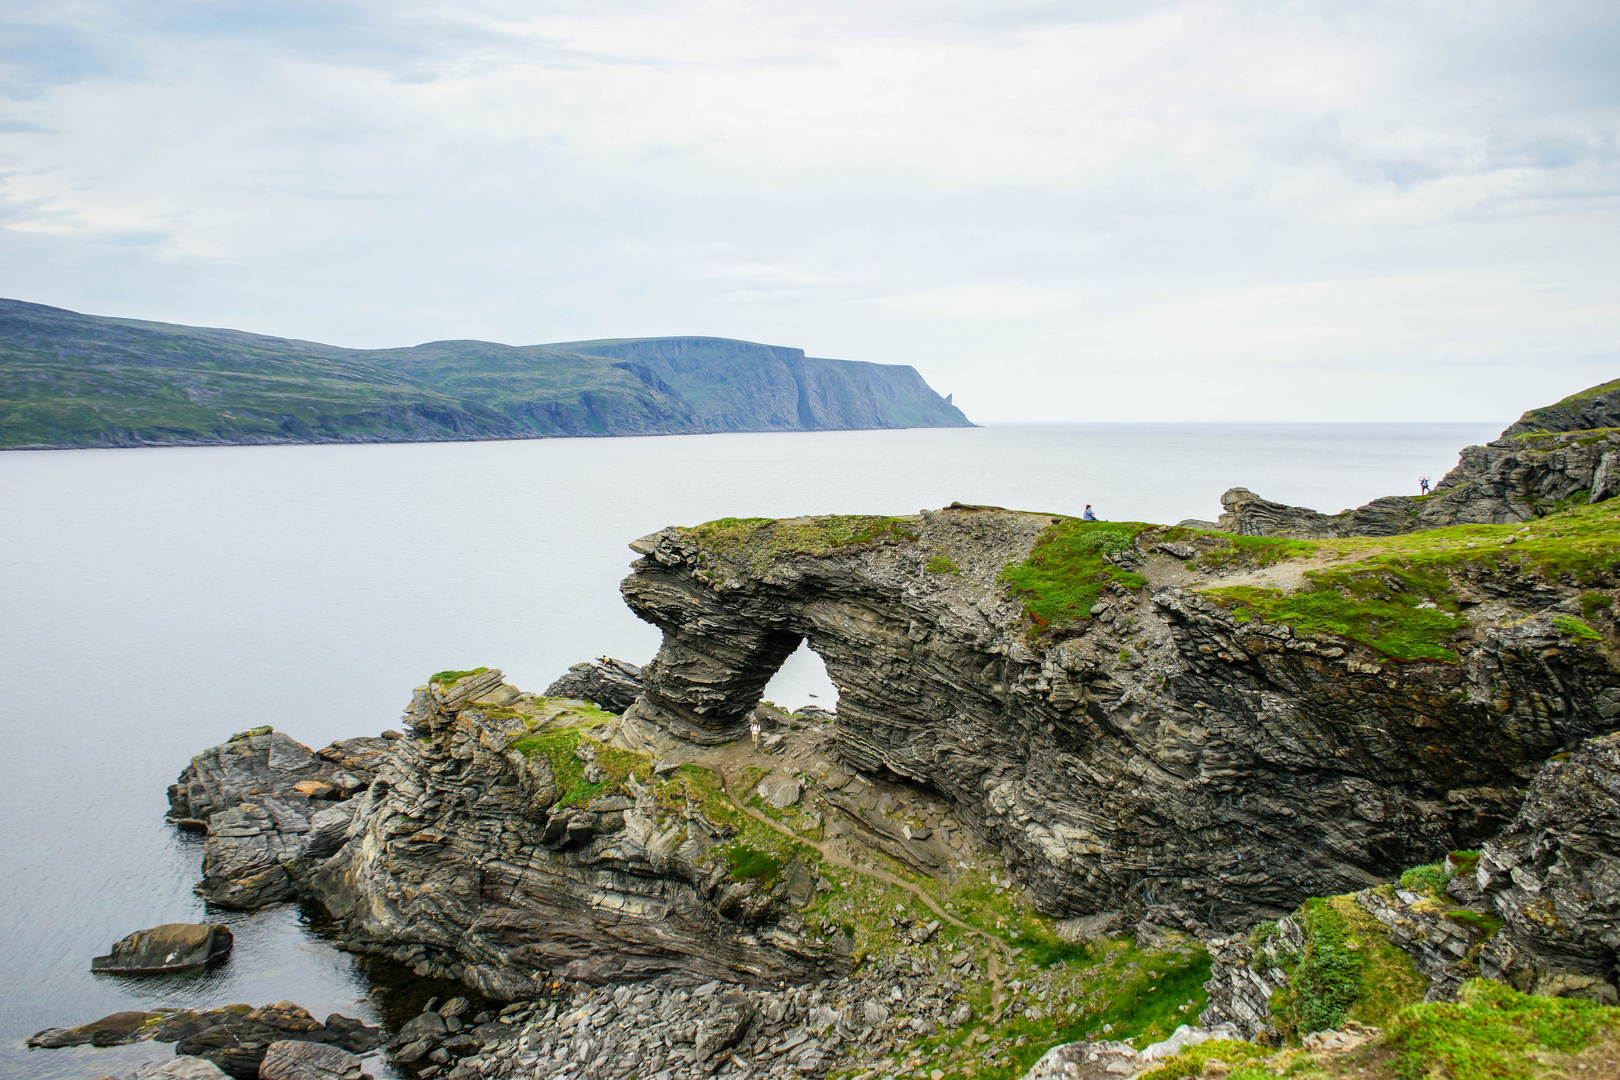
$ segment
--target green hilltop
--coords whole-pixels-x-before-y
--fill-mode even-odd
[[[0,299],[0,449],[275,443],[415,441],[960,426],[972,424],[911,367],[808,357],[801,350],[712,337],[617,339],[514,347],[485,341],[438,341],[407,348],[359,350],[235,331],[93,316],[21,301]]]

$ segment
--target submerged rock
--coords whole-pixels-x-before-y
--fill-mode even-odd
[[[92,958],[91,970],[96,972],[142,974],[179,971],[202,968],[227,956],[232,949],[233,935],[227,927],[217,924],[175,924],[162,925],[130,934],[113,945],[108,955]]]
[[[145,1063],[123,1080],[226,1080],[228,1075],[211,1062],[201,1058],[189,1056],[178,1056],[166,1061]]]
[[[381,1045],[381,1030],[351,1018],[332,1013],[323,1024],[291,1001],[255,1008],[241,1003],[203,1011],[171,1009],[118,1013],[79,1027],[41,1031],[28,1040],[29,1047],[54,1048],[79,1045],[108,1046],[147,1040],[176,1043],[176,1052],[184,1061],[206,1061],[237,1080],[257,1080],[261,1063],[272,1044],[287,1040],[326,1044],[351,1053],[365,1053]],[[191,1077],[188,1073],[158,1073],[163,1076]]]

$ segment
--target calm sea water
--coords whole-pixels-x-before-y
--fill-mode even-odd
[[[88,1021],[121,1009],[293,1000],[315,1012],[379,1017],[370,976],[323,940],[293,905],[226,920],[238,936],[233,959],[203,979],[127,981],[89,975],[89,959],[137,928],[206,916],[190,888],[199,876],[200,846],[164,826],[165,790],[192,754],[249,726],[268,723],[313,746],[394,726],[412,688],[437,669],[500,666],[518,686],[539,691],[571,663],[605,653],[644,663],[656,650],[658,633],[629,614],[617,592],[633,539],[662,527],[728,516],[911,512],[959,501],[1077,514],[1088,501],[1103,518],[1160,521],[1214,517],[1227,486],[1331,512],[1444,475],[1462,446],[1494,437],[1503,423],[1463,425],[1012,425],[964,429],[392,445],[0,453],[0,721],[8,770],[0,801],[6,831],[0,852],[0,1077],[93,1077],[173,1052],[163,1045],[27,1052],[21,1040],[38,1029]],[[800,651],[766,692],[780,704],[829,703],[834,693],[814,655]]]

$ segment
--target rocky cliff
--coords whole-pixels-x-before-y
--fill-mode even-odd
[[[1269,501],[1244,488],[1231,488],[1221,497],[1224,510],[1215,527],[1238,535],[1313,538],[1393,535],[1460,524],[1522,523],[1578,505],[1598,503],[1620,492],[1620,385],[1619,381],[1592,388],[1551,406],[1530,410],[1488,445],[1464,448],[1457,466],[1426,496],[1387,496],[1335,515]]]
[[[537,698],[504,684],[499,670],[453,673],[416,691],[407,719],[412,735],[398,742],[359,805],[346,845],[311,876],[313,896],[346,925],[350,945],[509,999],[543,992],[554,975],[595,982],[679,973],[692,980],[799,981],[848,964],[834,951],[801,941],[792,931],[793,913],[815,893],[807,868],[791,861],[768,883],[739,863],[739,824],[707,771],[655,773],[651,761],[605,747],[596,729],[613,718],[582,703]]]
[[[818,652],[839,690],[837,754],[861,770],[907,778],[945,796],[963,817],[999,844],[1043,912],[1072,915],[1114,909],[1188,929],[1248,922],[1268,911],[1280,916],[1306,896],[1350,892],[1446,850],[1476,846],[1513,816],[1525,785],[1548,756],[1620,724],[1620,675],[1609,652],[1615,535],[1612,510],[1597,507],[1570,526],[1602,550],[1573,569],[1562,539],[1541,548],[1497,525],[1488,551],[1364,547],[1310,587],[1289,564],[1310,549],[1137,526],[1097,524],[983,508],[956,507],[905,518],[724,521],[647,536],[622,591],[633,610],[665,631],[659,655],[643,670],[645,690],[615,736],[622,747],[655,753],[738,738],[765,682],[802,639]],[[1581,620],[1583,597],[1604,630]]]

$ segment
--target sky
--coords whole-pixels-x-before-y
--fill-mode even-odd
[[[1620,11],[1610,2],[1162,2],[1007,0],[662,1],[9,0],[0,14],[0,295],[92,313],[234,328],[364,348],[471,337],[513,343],[704,333],[800,347],[813,355],[913,365],[977,421],[1498,420],[1620,375]]]

